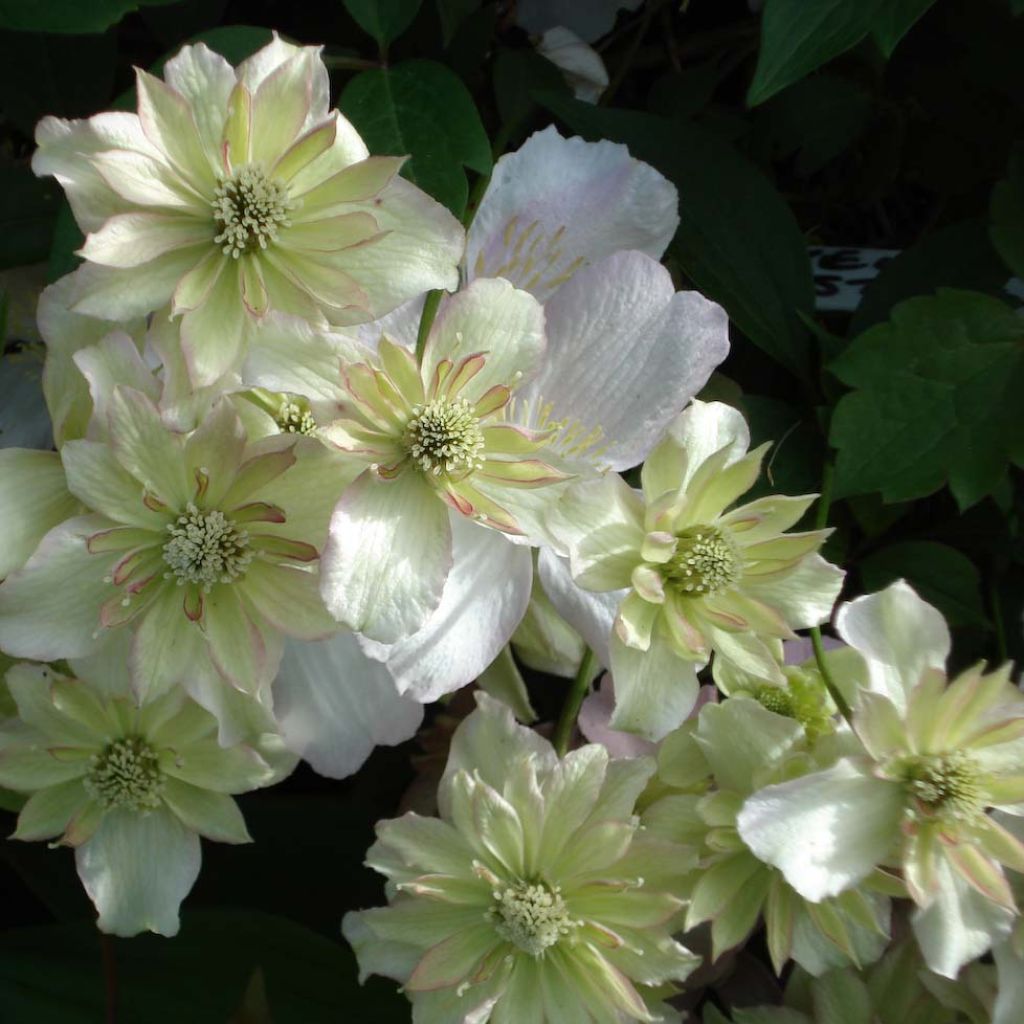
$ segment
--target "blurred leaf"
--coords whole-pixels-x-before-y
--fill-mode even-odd
[[[36,178],[27,166],[0,166],[0,270],[47,260],[50,249],[50,241],[61,200],[59,187],[52,180]]]
[[[456,33],[466,18],[481,6],[481,0],[435,0],[442,27],[443,40],[446,47],[451,43]]]
[[[501,49],[494,62],[493,75],[494,92],[501,124],[506,126],[510,136],[514,137],[527,128],[527,122],[537,105],[531,93],[543,90],[570,97],[569,86],[559,68],[532,49]]]
[[[19,793],[0,787],[0,808],[13,813],[19,813],[27,799],[27,795],[23,793]]]
[[[807,422],[800,409],[781,400],[747,393],[743,395],[743,408],[750,426],[752,447],[770,440],[773,445],[764,463],[764,471],[747,498],[777,493],[802,494],[817,492],[820,486],[820,468],[822,460],[822,444],[813,426]]]
[[[174,0],[0,0],[0,27],[29,32],[74,33],[98,33],[120,21],[124,15],[142,6],[167,4]]]
[[[952,625],[986,625],[988,621],[982,599],[980,574],[969,558],[950,546],[930,541],[907,541],[883,548],[866,556],[860,564],[860,571],[865,590],[871,592],[882,589],[894,580],[904,578],[914,586],[925,600],[935,605]]]
[[[866,128],[871,114],[872,100],[865,88],[850,79],[826,73],[798,82],[773,98],[763,109],[764,121],[771,136],[775,153],[781,157],[796,153],[796,172],[805,177],[816,172],[851,146]]]
[[[953,224],[926,235],[886,264],[877,278],[866,287],[861,303],[850,322],[850,335],[855,336],[873,325],[886,319],[895,305],[903,300],[932,293],[940,287],[951,287],[996,293],[1000,291],[1008,276],[988,236],[988,226],[985,220],[979,218]]]
[[[147,934],[128,940],[110,939],[116,959],[119,1021],[153,1024],[223,1024],[238,1008],[254,970],[261,969],[266,981],[266,996],[275,1024],[334,1024],[342,1018],[385,1023],[408,1021],[408,1003],[387,984],[357,985],[354,956],[341,940],[331,941],[281,918],[249,911],[185,912],[181,932],[173,940]],[[41,1021],[59,1021],[63,1024],[92,1024],[105,1018],[98,932],[91,923],[5,931],[0,937],[0,1018],[7,1024],[37,1024]]]
[[[468,16],[460,25],[447,47],[446,56],[447,63],[456,74],[467,81],[473,78],[490,55],[492,49],[497,20],[497,3],[488,3]]]
[[[48,280],[52,282],[76,269],[82,260],[74,254],[84,243],[84,236],[78,227],[67,200],[63,198],[55,220],[51,240],[51,246],[48,258]]]
[[[761,44],[757,65],[747,98],[748,105],[755,106],[857,44],[867,35],[881,6],[895,0],[767,0],[763,14]]]
[[[537,98],[573,130],[590,139],[606,138],[626,144],[634,157],[647,161],[672,180],[678,190],[681,223],[670,251],[697,288],[725,307],[734,323],[759,347],[800,377],[809,375],[809,339],[799,312],[813,312],[814,292],[809,258],[803,235],[786,203],[762,174],[727,143],[692,124],[670,120],[645,113],[600,108],[547,92]]]
[[[48,114],[69,118],[88,116],[100,111],[109,101],[113,90],[117,51],[114,33],[84,37],[48,36],[6,31],[0,33],[0,95],[4,114],[21,132],[32,138],[37,121]]]
[[[841,399],[834,412],[830,441],[839,451],[836,468],[836,497],[880,490],[887,501],[910,500],[930,493],[948,481],[961,510],[975,503],[999,485],[1008,461],[1024,462],[1024,422],[1015,403],[1024,388],[1024,321],[1008,306],[983,294],[942,289],[936,296],[909,300],[895,308],[890,322],[876,326],[854,340],[829,369],[855,390]]]
[[[509,707],[519,721],[528,724],[536,721],[538,716],[531,704],[525,683],[512,655],[510,647],[506,645],[492,664],[481,673],[477,680],[477,685],[483,690]]]
[[[891,55],[902,38],[936,1],[934,0],[885,0],[877,10],[872,21],[872,34],[887,58]]]
[[[246,988],[242,1004],[229,1020],[227,1024],[274,1024],[267,996],[265,979],[262,969],[257,968],[253,973]]]
[[[665,117],[680,118],[692,117],[701,112],[707,106],[723,76],[722,63],[716,59],[679,71],[669,71],[655,82],[647,98],[647,105],[651,112]]]
[[[490,144],[471,96],[461,81],[445,65],[420,59],[389,68],[362,72],[347,84],[338,103],[375,154],[410,155],[402,174],[460,216],[465,208],[468,191],[463,165],[485,175],[491,168]]]
[[[1014,15],[1019,15],[1024,13],[1024,0],[1009,0],[1010,8]]]
[[[1019,277],[1024,278],[1024,145],[1018,144],[1012,153],[1006,178],[996,184],[992,194],[990,210],[991,225],[990,230],[992,242],[1008,267]]]
[[[406,29],[418,12],[422,0],[342,0],[345,7],[359,25],[384,49]]]

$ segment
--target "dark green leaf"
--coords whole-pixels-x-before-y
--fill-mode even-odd
[[[0,27],[30,32],[71,33],[98,33],[120,21],[124,15],[142,6],[167,4],[174,0],[0,0]]]
[[[865,38],[872,27],[878,8],[891,0],[767,0],[763,16],[761,46],[757,65],[747,98],[751,106],[759,104],[830,60],[848,50]]]
[[[805,240],[789,208],[765,177],[731,146],[697,126],[642,113],[600,108],[545,92],[539,99],[571,128],[589,139],[607,138],[627,144],[633,156],[648,161],[675,183],[678,190],[681,224],[670,251],[699,290],[724,306],[733,321],[755,344],[800,377],[808,374],[809,340],[799,312],[813,313],[813,284]]]
[[[721,61],[713,60],[678,72],[670,71],[655,82],[647,99],[647,105],[651,112],[663,116],[677,118],[691,117],[701,112],[707,106],[723,76],[723,67]]]
[[[443,65],[429,61],[411,61],[391,68],[362,72],[350,81],[343,92],[338,106],[348,116],[374,153],[411,156],[402,173],[460,217],[465,208],[468,191],[463,165],[484,175],[491,169],[490,145],[470,94],[460,80]]]
[[[117,966],[119,1020],[152,1024],[223,1024],[238,1009],[254,971],[261,967],[274,1024],[333,1024],[342,1019],[379,1022],[408,1021],[408,1003],[387,984],[357,985],[354,957],[341,938],[329,940],[279,917],[249,912],[186,912],[180,934],[171,940],[146,934],[130,940],[110,940]],[[9,930],[0,937],[0,1018],[7,1024],[37,1024],[41,1021],[59,1021],[63,1024],[92,1024],[105,1018],[99,935],[92,924]]]
[[[935,605],[952,625],[986,625],[987,621],[980,589],[980,574],[968,557],[954,548],[930,541],[908,541],[883,548],[865,557],[859,566],[865,591],[880,590],[896,579],[904,578],[914,586],[925,600]]]
[[[1024,13],[1024,0],[1009,0],[1011,12],[1015,15],[1019,15]]]
[[[996,293],[1000,291],[1008,276],[989,239],[987,222],[979,218],[950,225],[925,236],[885,265],[878,277],[867,287],[850,325],[850,335],[854,336],[887,318],[895,304],[910,298],[932,293],[940,287],[951,287]]]
[[[443,39],[446,47],[450,44],[459,28],[468,16],[477,10],[481,4],[481,0],[436,0],[436,5],[441,22]]]
[[[1019,277],[1024,278],[1024,145],[1017,145],[1011,157],[1006,178],[999,182],[993,190],[990,211],[991,225],[990,230],[992,241],[1008,267]]]
[[[52,181],[36,178],[27,166],[0,166],[0,269],[46,261],[50,250],[50,241],[61,200],[59,190]]]
[[[343,0],[344,5],[356,22],[384,49],[407,28],[419,10],[421,0]]]
[[[872,24],[872,33],[886,57],[890,56],[902,38],[936,1],[934,0],[887,0],[876,11]]]
[[[502,49],[498,54],[494,63],[493,77],[495,97],[501,121],[511,136],[526,128],[526,121],[537,107],[532,95],[532,91],[549,91],[569,96],[569,87],[559,69],[552,63],[531,49]]]
[[[53,228],[48,263],[47,278],[52,282],[76,269],[82,260],[74,254],[84,243],[84,235],[78,227],[68,202],[65,198],[61,203]]]
[[[1024,386],[1024,322],[1011,308],[995,299],[973,292],[942,290],[934,297],[912,299],[896,307],[891,320],[858,336],[830,368],[845,383],[858,390],[841,398],[833,417],[830,442],[837,448],[836,497],[879,491],[887,501],[909,500],[932,492],[948,481],[960,508],[966,508],[992,491],[1001,482],[1008,460],[1024,461],[1024,421],[1016,404]]]

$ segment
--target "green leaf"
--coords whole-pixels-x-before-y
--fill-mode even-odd
[[[471,96],[461,81],[446,67],[433,61],[418,60],[361,73],[348,82],[338,104],[374,153],[411,156],[403,169],[403,175],[444,204],[459,217],[464,212],[468,191],[463,165],[484,175],[491,170],[490,144]]]
[[[153,1024],[223,1024],[239,1009],[256,968],[263,970],[266,998],[275,1024],[334,1024],[341,1019],[398,1023],[408,1020],[408,1001],[394,993],[394,986],[376,982],[361,988],[357,983],[354,956],[341,940],[328,939],[281,918],[251,911],[185,912],[181,932],[173,940],[147,934],[128,940],[111,940],[118,978],[118,1019]],[[0,1018],[7,1024],[37,1024],[41,1021],[59,1021],[63,1024],[92,1024],[105,1018],[98,932],[91,923],[4,931],[0,939]]]
[[[934,0],[887,0],[876,11],[872,24],[872,33],[886,58],[890,57],[902,38],[936,1]]]
[[[65,198],[61,203],[53,228],[48,259],[47,278],[50,283],[69,273],[73,272],[82,261],[75,253],[84,243],[84,235],[78,227],[69,204]]]
[[[837,448],[836,497],[879,491],[887,501],[909,500],[934,492],[947,480],[961,509],[975,503],[999,485],[1009,460],[1024,462],[1024,420],[1016,407],[1024,386],[1024,321],[1008,305],[987,296],[967,291],[941,290],[936,296],[913,299],[896,307],[890,320],[857,337],[829,369],[855,391],[841,398],[833,414],[830,441]]]
[[[590,139],[606,138],[626,144],[634,157],[647,161],[673,181],[678,191],[681,223],[670,252],[696,287],[725,308],[733,322],[760,348],[801,378],[809,375],[809,338],[799,313],[813,314],[814,290],[805,240],[788,206],[759,170],[727,143],[695,125],[644,113],[600,108],[546,92],[536,97],[574,131]]]
[[[36,178],[27,166],[0,166],[0,269],[46,261],[49,253],[51,236],[61,201],[59,188],[54,188],[54,182]]]
[[[992,194],[990,208],[990,233],[993,244],[1007,265],[1019,277],[1024,278],[1024,145],[1018,144],[1011,155],[1006,178],[997,183]]]
[[[908,541],[883,548],[865,557],[860,566],[861,577],[865,590],[871,592],[882,589],[896,579],[904,578],[913,585],[923,598],[937,607],[952,625],[986,625],[988,621],[981,596],[979,572],[969,558],[950,546],[930,541]]]
[[[833,970],[812,982],[812,989],[816,1020],[827,1021],[831,1024],[871,1024],[875,1019],[870,995],[865,983],[853,973],[845,970]]]
[[[436,0],[436,6],[440,18],[444,43],[446,47],[451,43],[457,31],[468,16],[478,10],[481,4],[481,0]]]
[[[1024,0],[1009,0],[1010,7],[1011,11],[1015,16],[1024,13]]]
[[[513,136],[526,129],[528,120],[537,107],[532,92],[541,91],[564,94],[568,98],[570,94],[569,86],[561,72],[555,65],[531,49],[503,49],[498,52],[493,69],[493,85],[499,116],[508,133]]]
[[[29,32],[68,33],[98,33],[120,21],[124,15],[142,6],[163,5],[174,0],[4,0],[0,0],[0,27]]]
[[[891,0],[767,0],[763,15],[760,54],[747,98],[748,105],[754,106],[763,102],[787,86],[799,80],[828,61],[850,49],[866,37],[874,22],[877,10]]]
[[[987,221],[981,217],[949,225],[923,237],[887,263],[877,278],[867,286],[860,304],[851,321],[849,333],[853,336],[886,319],[896,304],[909,298],[931,293],[941,286],[988,292],[998,295],[1006,281],[1007,273],[989,238]]]
[[[344,6],[359,25],[378,42],[381,48],[385,48],[407,28],[417,14],[422,0],[343,0]]]

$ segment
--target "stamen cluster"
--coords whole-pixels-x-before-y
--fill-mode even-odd
[[[406,426],[405,444],[410,456],[417,461],[423,470],[436,476],[443,472],[451,475],[464,476],[483,466],[485,441],[472,405],[467,399],[438,398],[426,404],[413,407],[413,417]]]
[[[266,248],[276,238],[280,227],[290,225],[289,213],[298,204],[289,199],[286,187],[279,182],[269,178],[261,168],[255,165],[245,165],[238,169],[232,177],[225,180],[217,187],[213,204],[214,219],[222,229],[213,241],[221,244],[225,254],[237,259],[244,253]]]
[[[111,742],[99,753],[92,757],[92,767],[84,781],[85,789],[107,809],[122,807],[135,811],[148,811],[159,806],[165,780],[159,765],[157,754],[145,740],[137,737],[125,737]]]
[[[532,956],[541,956],[546,950],[571,933],[580,923],[572,918],[558,886],[549,888],[546,884],[521,881],[495,890],[493,894],[495,902],[488,914],[500,936]]]
[[[215,583],[229,583],[243,575],[252,558],[247,531],[239,529],[218,510],[202,512],[191,502],[173,524],[166,527],[172,538],[163,546],[163,558],[171,572],[163,574],[166,579],[176,576],[179,586],[189,583],[200,584],[207,593]]]
[[[678,535],[675,553],[665,567],[666,578],[682,593],[696,596],[714,594],[735,582],[741,577],[741,565],[736,547],[724,530],[709,525],[697,525],[686,529]]]
[[[283,432],[310,435],[316,430],[316,422],[311,412],[300,404],[290,399],[285,399],[281,403],[275,418],[277,425]]]
[[[968,821],[982,812],[983,803],[979,788],[980,771],[976,761],[964,751],[952,751],[947,753],[909,757],[902,764],[902,777],[909,793],[914,797],[927,816],[957,821]]]

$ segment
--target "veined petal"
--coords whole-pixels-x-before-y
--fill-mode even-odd
[[[628,574],[640,560],[640,550],[644,542],[643,507],[639,497],[617,474],[609,473],[595,480],[583,480],[570,486],[546,518],[546,527],[570,556],[574,577],[602,560],[601,553],[605,548],[602,540],[606,536],[615,540],[608,553],[621,558],[627,548],[631,547],[634,553],[633,564],[626,569],[627,576],[618,586],[629,586]],[[584,561],[577,552],[582,546],[589,554]]]
[[[327,121],[314,127],[299,138],[282,154],[272,168],[270,174],[271,178],[287,183],[300,171],[333,145],[337,136],[339,115],[333,111]]]
[[[50,839],[61,835],[75,816],[81,812],[90,799],[81,779],[77,778],[40,789],[29,797],[19,814],[17,826],[11,838],[27,841]]]
[[[178,820],[188,829],[212,840],[238,844],[252,841],[236,803],[230,796],[193,786],[175,779],[168,779],[162,793],[164,802]]]
[[[144,153],[127,150],[113,149],[95,154],[91,159],[91,164],[113,191],[130,203],[148,207],[157,207],[177,211],[187,211],[202,219],[209,214],[209,202],[197,193],[166,164]]]
[[[900,786],[863,774],[850,759],[843,759],[831,768],[759,790],[745,802],[736,822],[742,839],[759,859],[780,869],[790,885],[806,899],[815,903],[855,886],[889,856],[899,834],[899,825],[905,805]]]
[[[100,230],[89,235],[79,254],[88,261],[105,266],[123,268],[137,268],[171,251],[212,241],[214,233],[213,224],[163,213],[146,213],[119,214],[109,219]]]
[[[328,610],[341,622],[379,642],[392,643],[419,630],[440,603],[445,580],[452,565],[451,534],[447,511],[418,473],[409,471],[386,483],[367,471],[345,491],[331,518],[329,538],[321,559],[321,592]]]
[[[179,928],[178,908],[199,875],[200,847],[198,836],[184,826],[169,811],[157,810],[143,816],[121,808],[106,813],[93,838],[76,849],[76,864],[84,886],[99,913],[98,927],[103,931],[122,936],[130,936],[146,930],[169,936],[175,935]]]
[[[367,658],[360,650],[355,637],[345,630],[319,642],[288,641],[274,688],[274,712],[287,746],[310,764],[320,774],[332,778],[344,778],[358,770],[376,745],[395,745],[413,736],[422,721],[423,709],[419,702],[399,694],[387,668]]]
[[[612,729],[636,733],[655,743],[680,725],[696,704],[699,687],[693,663],[680,659],[663,633],[664,626],[655,625],[648,650],[640,651],[623,643],[616,634],[610,641],[610,668],[615,681],[616,707],[609,724]]]
[[[250,158],[256,163],[269,166],[289,147],[303,129],[312,101],[312,81],[314,64],[320,60],[313,48],[302,48],[263,79],[253,94],[251,147]]]
[[[211,385],[236,366],[242,357],[246,326],[246,312],[242,300],[238,261],[231,261],[219,274],[201,304],[185,313],[181,327],[181,344],[190,377],[195,388]]]
[[[319,593],[319,579],[316,573],[284,565],[274,565],[254,561],[248,568],[242,587],[245,600],[253,605],[261,617],[286,635],[305,640],[321,640],[333,634],[339,627],[324,607]]]
[[[750,440],[748,427],[741,413],[732,407],[721,402],[704,402],[695,399],[670,425],[669,432],[672,439],[685,453],[682,475],[677,485],[682,492],[688,489],[694,476],[704,463],[718,453],[723,453],[726,466],[739,459],[748,451]],[[647,492],[648,499],[659,497],[652,492]]]
[[[856,599],[842,606],[836,617],[836,627],[841,637],[861,654],[867,662],[871,688],[887,696],[901,711],[905,711],[909,692],[927,668],[944,669],[950,646],[949,631],[940,613],[921,599],[911,587],[902,581],[897,581],[882,591]]]
[[[845,577],[844,571],[826,561],[818,553],[803,557],[794,567],[776,573],[745,577],[742,586],[743,592],[779,612],[791,629],[801,629],[827,622]]]
[[[367,242],[380,234],[376,220],[369,213],[355,212],[336,215],[293,225],[283,231],[278,243],[282,249],[299,252],[332,253]]]
[[[186,99],[194,118],[201,144],[210,162],[218,162],[228,101],[236,81],[235,71],[223,57],[201,43],[183,46],[164,66],[163,75],[168,85]]]
[[[271,680],[276,672],[277,664],[270,661],[262,632],[246,611],[233,584],[219,584],[205,597],[203,627],[211,657],[218,670],[236,687],[253,694]]]
[[[473,972],[473,968],[502,941],[490,923],[480,923],[472,926],[464,927],[449,938],[430,949],[419,962],[405,985],[406,990],[412,992],[427,992],[456,986]]]
[[[372,657],[386,663],[401,693],[426,704],[475,680],[496,658],[525,614],[532,581],[532,560],[529,550],[460,517],[451,517],[452,567],[445,581],[440,603],[418,632],[392,645],[363,643],[364,650]]]
[[[79,507],[66,482],[60,456],[54,452],[17,448],[0,449],[0,518],[5,530],[4,546],[0,552],[0,580],[23,565],[49,530],[75,514]]]

